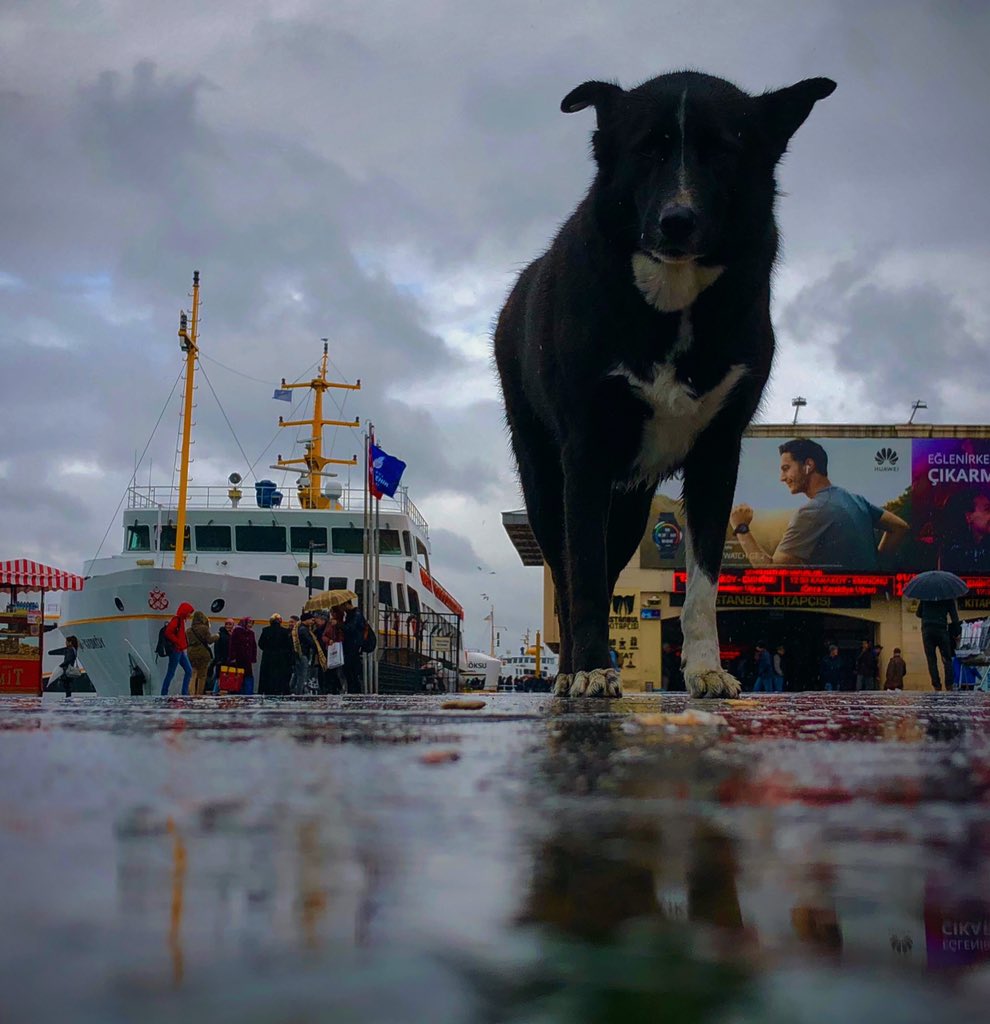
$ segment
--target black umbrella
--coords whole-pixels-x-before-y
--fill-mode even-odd
[[[954,599],[965,595],[969,588],[961,578],[950,572],[938,570],[933,570],[920,573],[911,579],[904,589],[904,596],[911,599],[933,601]]]

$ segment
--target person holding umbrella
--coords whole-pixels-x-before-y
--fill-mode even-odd
[[[941,655],[946,690],[951,688],[952,676],[953,639],[959,635],[961,628],[955,599],[964,595],[968,590],[967,585],[955,574],[938,570],[917,574],[905,588],[903,596],[920,601],[916,614],[921,620],[922,640],[932,686],[937,691],[942,690],[936,655]]]

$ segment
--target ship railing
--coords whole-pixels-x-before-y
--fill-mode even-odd
[[[167,512],[177,508],[179,495],[179,486],[161,485],[132,485],[127,490],[127,510],[146,510],[157,509]],[[186,506],[188,510],[229,510],[234,508],[229,492],[229,486],[194,486],[187,487]],[[407,489],[400,487],[393,498],[383,497],[380,504],[381,513],[405,513],[424,534],[428,536],[428,527],[425,519],[408,495]],[[364,490],[360,487],[345,486],[337,503],[337,510],[361,513],[364,507]],[[286,486],[280,504],[273,508],[263,508],[262,511],[303,510],[295,488]],[[244,485],[237,505],[238,509],[258,509],[254,486]]]

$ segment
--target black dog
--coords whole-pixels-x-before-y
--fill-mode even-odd
[[[774,168],[816,101],[832,93],[836,83],[820,77],[753,98],[722,79],[689,71],[657,77],[628,92],[613,84],[591,81],[578,86],[560,104],[564,113],[595,106],[598,121],[592,144],[598,171],[588,194],[545,253],[522,273],[500,316],[495,334],[495,354],[529,518],[555,583],[561,640],[557,694],[620,694],[618,674],[608,666],[608,609],[616,579],[641,540],[657,483],[681,470],[687,529],[685,533],[689,581],[682,617],[686,687],[694,695],[736,695],[739,682],[720,668],[715,612],[718,573],[737,473],[742,433],[756,410],[770,370],[774,344],[770,315],[770,278],[777,251]]]

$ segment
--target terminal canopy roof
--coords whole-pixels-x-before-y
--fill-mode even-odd
[[[27,559],[15,559],[0,562],[0,586],[28,590],[61,591],[75,591],[82,590],[84,585],[84,577]]]

